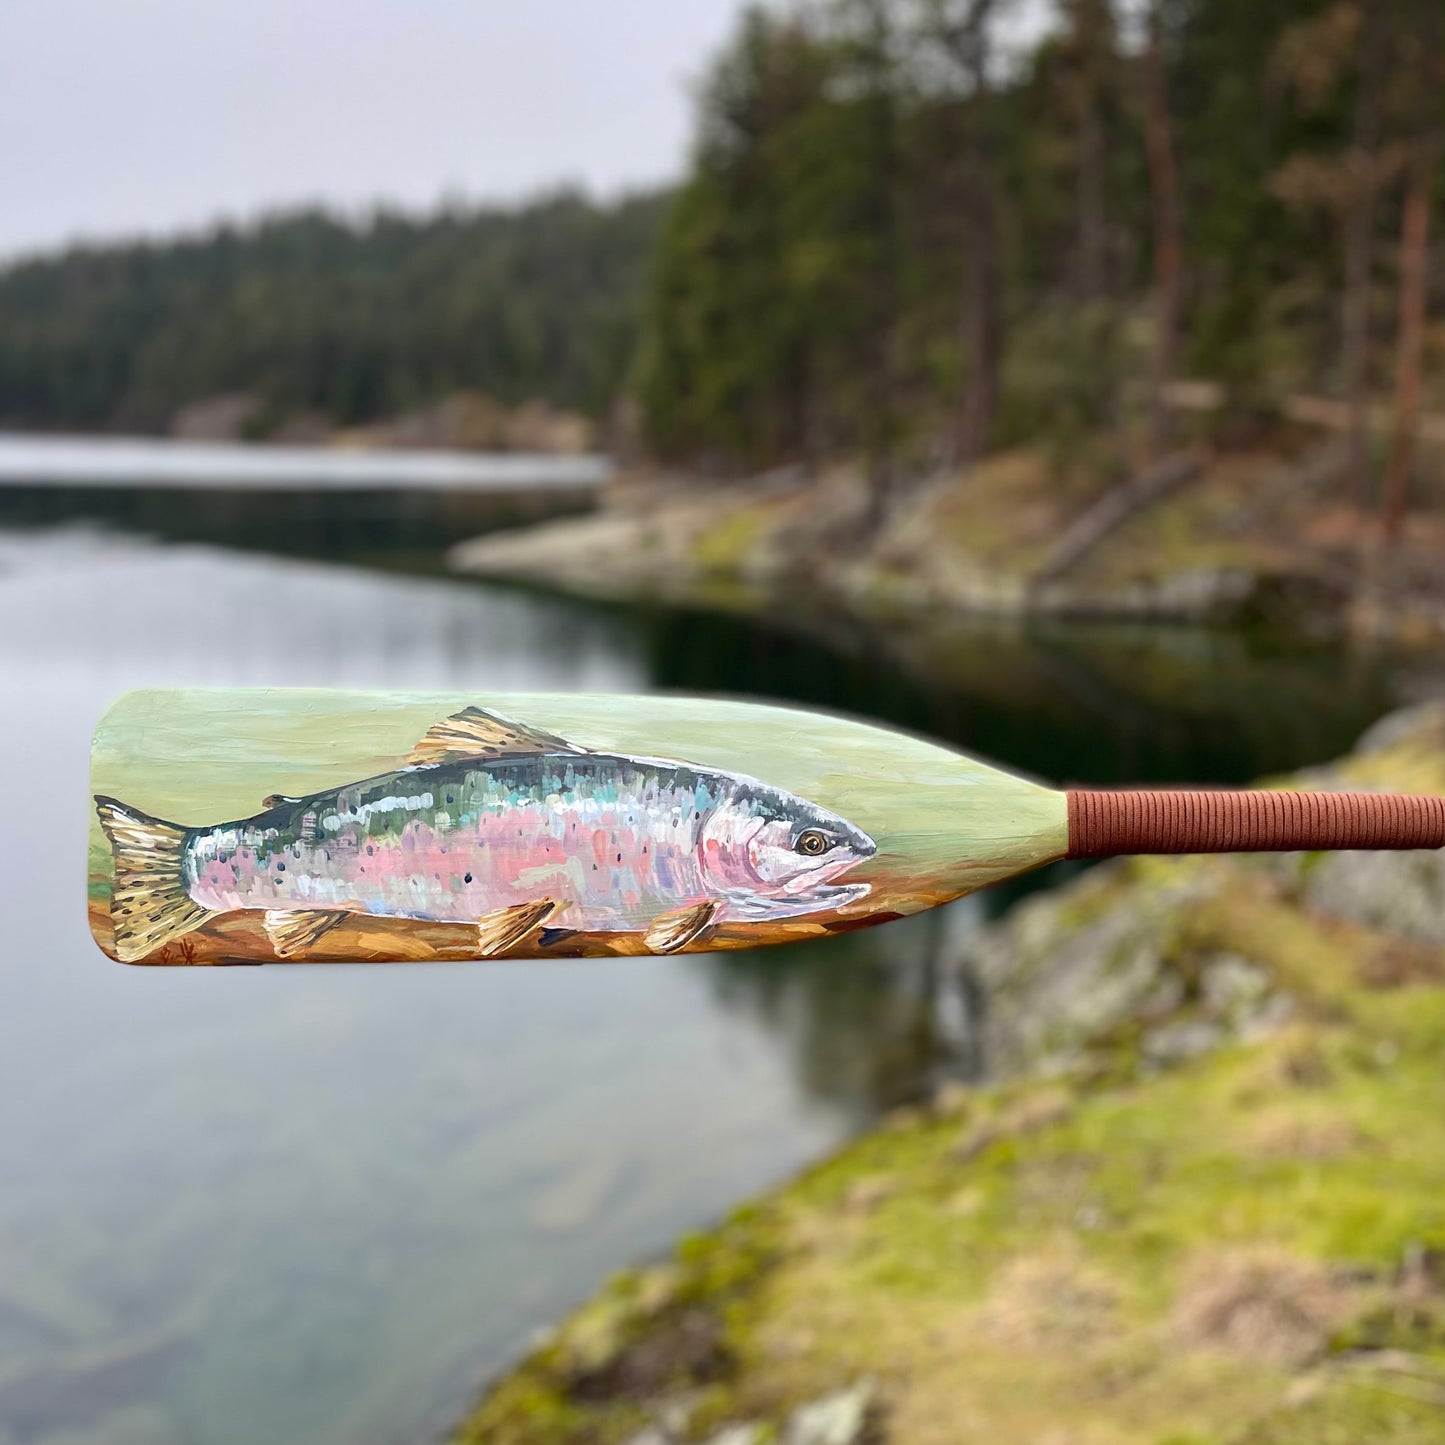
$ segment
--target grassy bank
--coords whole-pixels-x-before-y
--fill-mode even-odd
[[[1018,909],[970,949],[966,963],[990,989],[984,1043],[1003,1081],[984,1089],[948,1088],[707,1233],[682,1241],[671,1259],[617,1278],[490,1390],[457,1439],[504,1445],[604,1445],[624,1441],[1035,1441],[1159,1445],[1438,1441],[1445,1430],[1445,877],[1437,854],[1333,858],[1141,860],[1110,866]],[[1429,710],[1378,729],[1369,748],[1308,782],[1445,791],[1445,713]]]

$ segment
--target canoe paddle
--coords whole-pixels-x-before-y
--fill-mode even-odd
[[[412,960],[662,953],[757,946],[835,933],[912,914],[1055,860],[1146,853],[1445,847],[1445,798],[1364,793],[1051,789],[915,736],[833,715],[713,697],[419,694],[306,690],[170,690],[127,693],[98,723],[93,746],[89,921],[102,950],[126,963],[169,964]]]

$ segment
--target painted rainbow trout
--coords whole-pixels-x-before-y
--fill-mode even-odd
[[[258,909],[277,955],[294,958],[354,914],[475,924],[481,954],[501,953],[544,925],[572,931],[639,932],[653,953],[680,950],[721,920],[772,920],[840,907],[867,894],[869,884],[834,885],[832,880],[876,852],[874,840],[844,819],[800,797],[746,776],[665,759],[593,752],[478,708],[468,708],[429,729],[400,769],[304,797],[268,797],[256,816],[191,828],[154,818],[100,794],[95,804],[112,849],[115,877],[111,907],[118,957],[134,962],[224,912]]]

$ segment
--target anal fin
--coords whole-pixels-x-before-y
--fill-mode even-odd
[[[558,908],[558,901],[549,897],[500,909],[482,916],[476,923],[477,946],[481,957],[488,957],[503,953],[518,943],[547,920]]]
[[[346,910],[282,910],[272,909],[265,912],[263,923],[268,939],[277,955],[283,959],[290,959],[297,954],[311,948],[327,933],[347,920],[350,915]]]
[[[714,921],[721,905],[715,900],[707,900],[659,915],[646,930],[644,940],[651,951],[660,954],[672,953],[681,949],[701,935]]]

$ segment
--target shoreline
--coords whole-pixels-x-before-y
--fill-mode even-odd
[[[1189,477],[1125,516],[1058,569],[1059,538],[1094,512],[1114,510],[1115,490],[1053,470],[1045,457],[1028,450],[997,455],[967,475],[915,486],[877,531],[866,531],[867,496],[860,476],[846,465],[806,476],[797,468],[728,484],[660,474],[623,474],[602,492],[596,512],[460,543],[449,552],[449,567],[461,574],[540,585],[596,600],[703,606],[751,615],[793,607],[798,596],[861,621],[906,622],[920,618],[1097,621],[1240,628],[1262,626],[1306,636],[1437,643],[1445,634],[1445,590],[1433,561],[1445,518],[1421,513],[1405,549],[1388,564],[1358,540],[1359,519],[1334,513],[1306,530],[1301,513],[1317,508],[1336,448],[1292,438],[1266,449],[1202,459]]]

